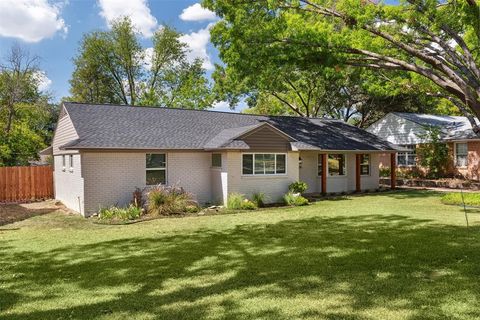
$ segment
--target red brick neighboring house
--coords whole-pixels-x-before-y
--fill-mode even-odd
[[[450,157],[447,166],[449,175],[461,175],[469,179],[480,180],[480,138],[472,130],[471,125],[466,117],[394,112],[388,114],[384,117],[370,126],[367,131],[373,133],[383,139],[409,151],[397,153],[397,164],[399,168],[407,170],[410,169],[422,169],[417,163],[417,159],[416,150],[422,146],[422,144],[429,143],[422,137],[426,132],[427,128],[432,126],[441,128],[442,134],[441,138],[448,145]],[[386,154],[380,157],[380,166],[386,167],[390,167],[390,155]]]

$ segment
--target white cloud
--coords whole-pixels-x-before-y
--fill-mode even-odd
[[[158,26],[157,20],[151,13],[146,0],[130,0],[126,1],[112,0],[99,0],[99,5],[101,9],[100,15],[106,20],[108,26],[111,27],[112,20],[126,16],[130,17],[134,25],[145,38],[151,37]]]
[[[49,89],[52,83],[52,80],[48,78],[45,72],[43,71],[38,71],[37,73],[36,71],[36,76],[38,83],[38,89],[41,91],[45,91]]]
[[[180,15],[180,19],[186,21],[197,21],[214,20],[218,19],[214,12],[202,7],[199,3],[196,3],[184,9]]]
[[[214,111],[232,112],[236,112],[234,110],[230,109],[229,103],[225,101],[221,101],[214,103],[211,110]]]
[[[38,42],[43,39],[52,37],[56,32],[60,31],[65,34],[68,32],[68,28],[60,15],[63,3],[59,2],[52,4],[45,0],[0,0],[0,10],[1,14],[0,23],[0,36],[18,38],[27,42]]]
[[[151,47],[144,49],[144,60],[145,66],[149,71],[152,67],[153,63],[153,59],[154,49]]]
[[[212,70],[214,67],[210,57],[207,52],[207,46],[210,40],[210,29],[215,24],[211,23],[205,28],[199,30],[196,32],[192,32],[188,34],[183,35],[178,39],[187,45],[188,52],[187,53],[187,59],[192,62],[194,59],[199,58],[203,61],[203,67],[207,70]]]

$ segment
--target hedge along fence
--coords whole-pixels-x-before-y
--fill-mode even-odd
[[[33,166],[31,167],[21,166],[15,167],[0,167],[0,202],[6,203],[9,202],[21,202],[52,198],[53,198],[53,170],[51,166]]]

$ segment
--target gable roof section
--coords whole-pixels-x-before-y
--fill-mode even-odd
[[[441,138],[445,140],[470,139],[478,139],[478,136],[473,132],[472,127],[470,123],[466,117],[458,116],[435,115],[427,114],[408,113],[398,112],[391,113],[422,126],[433,126],[441,128],[443,133]],[[475,120],[478,122],[478,119]]]
[[[73,103],[63,103],[80,137],[76,140],[72,141],[62,147],[69,149],[181,149],[185,150],[198,149],[212,149],[219,148],[242,149],[249,148],[237,138],[265,125],[275,128],[279,133],[291,138],[293,144],[297,149],[322,150],[357,150],[371,151],[396,150],[392,145],[370,133],[341,121],[322,119],[310,119],[288,116],[264,116],[208,111],[154,107],[142,107],[107,105],[97,105]]]

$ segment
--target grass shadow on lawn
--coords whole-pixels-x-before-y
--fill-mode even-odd
[[[411,319],[478,318],[480,314],[477,303],[480,298],[480,244],[479,227],[470,228],[470,233],[460,227],[431,224],[427,219],[414,219],[399,215],[365,215],[352,217],[314,218],[284,221],[274,224],[241,225],[225,231],[202,230],[186,234],[105,241],[91,245],[68,246],[42,253],[25,251],[12,253],[9,249],[0,250],[0,268],[4,270],[0,278],[4,285],[0,289],[0,310],[7,310],[27,301],[31,303],[39,302],[51,306],[42,311],[27,307],[21,313],[11,312],[3,315],[1,319],[55,319],[69,317],[75,319],[112,318],[199,319],[208,317],[219,319],[286,319],[297,318],[354,319],[389,318],[393,315]],[[83,303],[72,306],[62,300],[67,289],[76,291],[79,299],[87,299]],[[21,288],[29,288],[24,297],[17,294]]]

